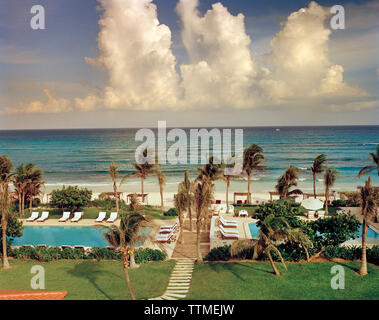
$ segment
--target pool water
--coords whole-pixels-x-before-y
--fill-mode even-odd
[[[255,224],[257,223],[251,223],[247,226],[249,226],[250,233],[253,239],[254,238],[258,238],[259,236],[259,227]]]
[[[60,246],[65,245],[72,246],[79,245],[87,247],[103,247],[109,245],[102,235],[107,231],[104,229],[87,226],[61,226],[63,227],[56,226],[25,226],[22,237],[15,238],[12,244],[13,246],[32,245]],[[147,235],[153,230],[150,228],[146,228],[141,230],[140,234]],[[137,243],[135,247],[141,246],[141,243]]]

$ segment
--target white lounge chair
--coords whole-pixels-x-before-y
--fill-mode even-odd
[[[239,231],[236,229],[229,228],[225,228],[221,225],[219,226],[220,230],[222,230],[224,233],[229,234],[227,233],[238,234],[239,236]]]
[[[159,234],[155,236],[155,240],[159,242],[169,242],[173,241],[174,232],[172,230],[172,232],[165,234]]]
[[[221,229],[220,228],[220,232],[223,238],[228,239],[239,239],[239,233],[227,233],[225,232]]]
[[[38,217],[39,216],[39,212],[32,212],[31,216],[30,217],[26,219],[26,221],[31,222],[35,221]]]
[[[57,221],[61,222],[65,222],[70,218],[70,214],[72,213],[68,212],[63,212],[63,213],[62,217]]]
[[[74,217],[69,221],[73,222],[77,222],[82,218],[83,212],[75,212],[74,215]]]
[[[229,205],[229,209],[228,212],[230,213],[234,213],[234,206],[233,205]]]
[[[238,226],[237,221],[233,220],[228,220],[224,219],[221,215],[219,219],[221,224],[225,227],[234,227],[236,228]]]
[[[41,217],[36,220],[38,222],[42,222],[46,221],[49,217],[49,212],[42,212]]]
[[[178,228],[178,224],[176,221],[174,224],[170,225],[164,225],[160,226],[160,231],[158,232],[163,233],[171,233],[169,232],[174,231],[175,233],[177,226]]]
[[[113,223],[117,218],[117,212],[111,212],[109,219],[106,220],[107,223]]]
[[[323,210],[319,211],[318,210],[317,214],[319,218],[323,218],[325,215],[325,211]]]
[[[227,208],[226,205],[220,205],[219,215],[220,214],[225,214],[227,212]]]
[[[106,212],[99,212],[99,214],[97,218],[96,220],[95,218],[95,222],[103,222],[106,217]]]
[[[315,211],[308,211],[308,217],[309,219],[313,219],[315,214]]]
[[[247,217],[248,216],[248,212],[245,210],[240,210],[238,214],[238,216],[243,217]]]

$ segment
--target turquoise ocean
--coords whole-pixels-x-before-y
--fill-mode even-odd
[[[111,191],[111,184],[107,170],[110,162],[114,161],[119,165],[121,174],[133,172],[131,163],[135,161],[135,150],[142,142],[135,142],[135,135],[138,129],[77,129],[73,130],[50,130],[0,131],[0,155],[8,154],[15,165],[32,162],[43,169],[47,189],[53,189],[63,185],[78,185],[104,191]],[[299,187],[304,191],[310,191],[312,187],[312,177],[308,169],[311,165],[314,157],[322,153],[328,154],[328,164],[337,168],[339,172],[334,191],[354,190],[364,183],[364,178],[355,179],[361,167],[370,164],[368,154],[375,151],[376,146],[379,142],[379,126],[337,126],[335,127],[250,127],[242,128],[244,133],[244,146],[255,143],[263,147],[266,160],[266,170],[262,173],[255,173],[253,180],[253,191],[273,191],[277,179],[290,164],[301,169],[299,183]],[[178,181],[182,181],[184,169],[189,167],[192,177],[196,177],[196,168],[201,165],[167,165],[161,166],[167,177],[166,191],[176,191]],[[146,191],[158,191],[156,177],[150,177],[146,182]],[[246,181],[233,181],[231,187],[232,191],[246,191]],[[126,182],[125,188],[139,190],[139,182],[136,178]],[[220,182],[216,184],[216,191],[226,190],[224,184]],[[317,182],[317,188],[323,189],[322,174]],[[378,185],[379,177],[373,172],[373,184]],[[187,132],[189,138],[189,129],[183,128]]]

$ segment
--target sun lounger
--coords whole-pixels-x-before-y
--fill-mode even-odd
[[[317,212],[317,216],[320,218],[323,218],[325,216],[325,212],[326,211],[322,210]]]
[[[221,224],[225,227],[232,227],[236,228],[238,224],[237,225],[237,221],[233,220],[228,220],[224,219],[221,215],[219,219],[219,220]]]
[[[106,212],[99,212],[99,214],[97,218],[96,220],[95,218],[95,222],[103,222],[106,217]]]
[[[62,217],[57,221],[61,222],[65,222],[70,218],[70,214],[72,213],[68,212],[63,212],[63,213]]]
[[[313,219],[314,217],[315,211],[309,211],[308,213],[308,217],[309,219]]]
[[[35,247],[40,247],[43,248],[48,246],[44,244],[40,244]]]
[[[71,248],[73,247],[69,245],[61,245],[60,247],[62,248],[60,249]]]
[[[164,225],[160,226],[160,231],[158,232],[163,233],[171,233],[169,232],[174,231],[175,233],[177,226],[178,228],[178,224],[176,221],[174,224],[170,225]]]
[[[229,205],[229,209],[228,212],[230,213],[234,213],[234,206],[233,205]]]
[[[239,236],[239,231],[236,229],[229,228],[225,228],[221,225],[219,226],[220,230],[221,230],[225,233],[227,234],[231,233],[232,234],[238,234]]]
[[[30,217],[26,219],[26,221],[31,222],[35,221],[38,217],[39,216],[39,212],[32,212],[31,216]]]
[[[155,240],[159,242],[168,242],[168,243],[174,240],[173,237],[174,237],[174,233],[172,230],[172,232],[165,234],[159,234],[155,236]]]
[[[42,222],[46,221],[49,217],[49,212],[42,212],[41,217],[36,220],[38,222]]]
[[[222,238],[227,239],[239,239],[239,233],[228,233],[224,232],[221,228],[220,231],[220,232],[222,236]]]
[[[109,219],[106,220],[107,223],[113,223],[117,218],[117,212],[111,212]]]
[[[83,213],[84,212],[75,212],[74,215],[74,217],[69,221],[74,222],[79,222],[77,221],[81,220]]]
[[[225,214],[227,212],[227,208],[226,205],[220,205],[220,208],[219,213],[221,214]]]

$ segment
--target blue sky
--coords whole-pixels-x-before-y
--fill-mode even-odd
[[[16,108],[20,104],[26,104],[31,101],[44,99],[43,89],[47,89],[54,97],[60,97],[71,101],[77,97],[83,98],[89,93],[97,94],[108,84],[108,73],[95,68],[85,61],[85,57],[96,57],[100,54],[97,39],[99,31],[98,23],[103,11],[99,9],[99,3],[94,0],[40,0],[36,1],[20,0],[0,0],[0,97],[0,111],[6,108]],[[372,17],[364,18],[371,12],[367,7],[373,1],[338,1],[346,10],[346,30],[333,30],[328,43],[329,55],[332,62],[344,66],[343,80],[351,86],[360,87],[371,95],[371,100],[376,100],[378,84],[378,54],[374,54],[378,47],[378,25]],[[314,110],[290,109],[283,110],[274,105],[267,105],[263,108],[250,108],[235,111],[221,108],[216,116],[213,111],[197,110],[171,111],[166,120],[187,126],[206,125],[292,125],[313,124],[313,116],[322,124],[377,124],[378,114],[378,104],[358,112],[350,110],[333,113],[331,119],[324,119],[330,112],[326,111],[321,115],[317,115]],[[0,129],[67,127],[113,127],[153,125],[162,115],[161,110],[143,110],[126,108],[114,110],[102,109],[85,112],[74,110],[62,113],[32,113],[1,114]],[[242,13],[245,17],[246,32],[251,40],[250,48],[252,57],[259,63],[271,50],[270,41],[283,28],[282,24],[291,13],[308,6],[309,1],[273,1],[221,0],[232,16]],[[176,69],[180,77],[179,65],[190,63],[188,52],[181,38],[182,24],[175,9],[178,1],[166,0],[156,0],[159,23],[167,25],[170,29],[173,43],[171,49],[176,59]],[[46,30],[32,30],[29,25],[31,16],[30,9],[33,4],[43,5],[46,11]],[[203,14],[210,9],[215,1],[201,0],[197,9]],[[320,6],[333,6],[335,1],[316,1]],[[130,35],[126,34],[124,41],[128,41]]]

